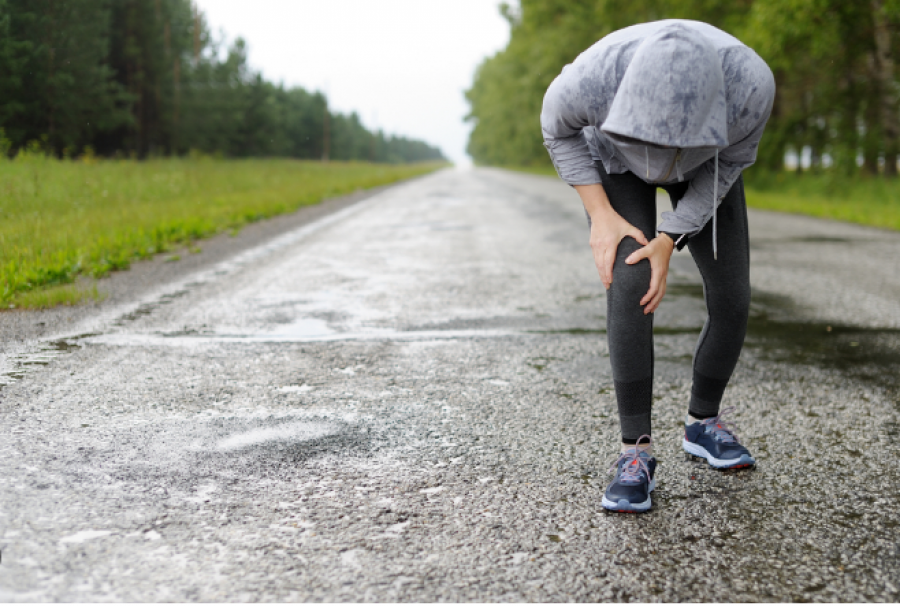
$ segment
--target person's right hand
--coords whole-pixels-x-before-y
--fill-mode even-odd
[[[628,236],[632,237],[646,247],[649,243],[642,231],[630,224],[620,215],[610,208],[606,208],[591,214],[591,225],[590,244],[597,269],[605,288],[609,289],[613,280],[613,268],[618,247],[622,239]]]

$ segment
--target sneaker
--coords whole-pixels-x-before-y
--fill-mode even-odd
[[[615,477],[607,488],[602,500],[602,505],[605,509],[620,512],[645,512],[651,508],[651,498],[650,493],[655,487],[655,479],[656,459],[646,452],[635,448],[623,452],[609,470],[615,470]],[[649,436],[642,436],[638,442],[645,438],[649,441]]]
[[[749,467],[755,465],[755,460],[750,454],[747,448],[741,445],[733,430],[733,423],[720,420],[723,415],[734,411],[735,407],[726,407],[717,416],[689,424],[685,423],[685,434],[683,440],[683,449],[689,454],[706,459],[709,465],[718,469],[728,469]]]

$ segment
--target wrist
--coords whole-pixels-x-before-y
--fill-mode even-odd
[[[660,240],[665,243],[667,247],[670,251],[674,251],[675,247],[675,242],[673,238],[668,234],[662,231],[656,238]]]
[[[598,205],[587,211],[593,224],[608,224],[615,218],[619,217],[618,213],[608,203],[604,205]]]
[[[688,236],[685,234],[681,234],[666,232],[659,232],[660,236],[661,235],[665,234],[668,238],[672,240],[676,249],[680,251],[684,248],[688,241]]]

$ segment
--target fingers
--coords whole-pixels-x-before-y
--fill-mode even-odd
[[[651,302],[656,296],[659,290],[660,280],[659,272],[653,267],[651,274],[651,278],[648,292],[644,296],[640,301],[640,305],[643,306]],[[646,310],[645,308],[645,313],[649,313]]]
[[[617,247],[609,247],[604,252],[603,264],[605,273],[604,284],[607,289],[609,289],[613,280],[613,271]]]
[[[630,265],[637,263],[641,260],[645,259],[650,257],[651,251],[648,246],[644,246],[631,254],[626,259],[626,263]]]
[[[644,259],[649,259],[651,266],[651,277],[648,291],[642,298],[639,303],[644,309],[645,314],[654,313],[659,306],[666,290],[666,280],[668,267],[667,258],[664,263],[659,257],[659,251],[656,246],[648,245],[634,252],[626,259],[626,263],[633,265]]]
[[[649,302],[646,306],[644,310],[645,315],[655,312],[658,308],[665,294],[666,290],[665,282],[657,291],[655,295]]]
[[[666,292],[666,287],[668,268],[667,263],[662,266],[654,262],[655,258],[651,258],[651,276],[650,285],[648,291],[640,302],[640,306],[645,306],[644,311],[645,315],[655,312],[659,306]]]
[[[593,256],[597,270],[604,287],[608,289],[608,278],[605,269],[605,249],[598,243],[591,242],[591,245]]]
[[[650,243],[644,235],[642,231],[633,226],[631,228],[626,235],[631,236],[641,244],[646,246]]]

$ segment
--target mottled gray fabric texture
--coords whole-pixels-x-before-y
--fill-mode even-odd
[[[710,25],[688,20],[668,20],[630,26],[607,36],[578,56],[551,84],[545,96],[541,118],[544,141],[560,177],[571,185],[599,183],[594,161],[600,161],[609,174],[633,173],[648,183],[671,183],[689,181],[689,186],[676,211],[664,214],[658,231],[694,236],[701,231],[743,170],[755,161],[759,141],[771,111],[776,86],[770,69],[756,53],[734,37]],[[718,171],[715,165],[718,150]]]

